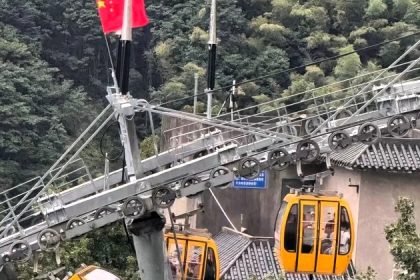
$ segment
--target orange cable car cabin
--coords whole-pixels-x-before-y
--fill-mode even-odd
[[[190,229],[186,231],[176,232],[176,242],[172,231],[166,230],[165,235],[165,241],[169,264],[171,268],[173,279],[202,280],[218,280],[220,276],[220,270],[219,257],[216,243],[208,232],[195,229]],[[180,267],[176,244],[178,243],[182,265]]]
[[[275,245],[276,253],[283,271],[290,273],[303,273],[320,275],[343,275],[350,264],[354,247],[354,224],[348,203],[342,197],[310,193],[301,193],[299,194],[287,194],[284,199],[276,220]]]

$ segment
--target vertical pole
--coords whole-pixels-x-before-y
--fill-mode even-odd
[[[232,123],[234,118],[233,112],[234,110],[234,96],[236,92],[236,80],[233,80],[232,92],[231,93],[229,103],[231,118]]]
[[[207,119],[211,119],[212,115],[212,92],[208,89],[206,89],[207,95],[207,112],[206,117],[207,115]]]
[[[131,19],[132,13],[132,0],[125,0],[123,21],[121,38],[118,51],[119,55],[117,63],[117,78],[120,90],[122,95],[127,95],[129,92],[129,82],[130,60],[132,33],[132,23]],[[134,121],[134,109],[131,116],[123,114],[118,119],[120,125],[122,142],[124,143],[125,157],[127,168],[127,176],[130,181],[134,181],[138,177],[142,175],[140,152],[136,133],[136,129]]]
[[[208,44],[209,51],[208,62],[207,85],[207,118],[209,119],[211,118],[212,102],[212,90],[214,89],[215,85],[216,58],[217,41],[216,32],[216,0],[212,0],[211,4],[210,21],[209,41]]]
[[[119,75],[117,74],[120,89],[122,94],[125,95],[128,93],[129,81],[130,62],[130,58],[132,35],[132,19],[131,21],[132,13],[132,0],[125,0],[124,13],[123,21],[122,32],[120,43],[121,45],[121,49],[119,49],[119,66],[117,62],[117,67],[119,71]]]
[[[127,173],[129,181],[134,181],[143,175],[141,164],[140,153],[134,120],[134,110],[131,104],[127,101],[129,93],[130,52],[132,37],[132,0],[124,0],[124,13],[122,30],[117,67],[118,70],[117,75],[121,95],[117,95],[117,104],[124,104],[125,108],[119,116],[118,120],[120,125],[121,133],[121,138],[124,144],[124,149],[127,168]],[[157,212],[151,212],[148,217],[131,221],[130,230],[133,236],[133,241],[136,252],[140,275],[142,280],[169,280],[169,272],[163,238],[164,219]]]
[[[194,76],[194,82],[195,80],[194,87],[194,97],[193,110],[193,114],[196,114],[197,104],[198,85],[198,79],[199,77],[198,73],[195,73]]]

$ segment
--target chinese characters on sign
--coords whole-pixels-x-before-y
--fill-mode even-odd
[[[233,186],[236,188],[245,189],[265,189],[267,184],[266,176],[266,172],[262,171],[256,179],[251,180],[240,177],[239,178],[234,180]]]

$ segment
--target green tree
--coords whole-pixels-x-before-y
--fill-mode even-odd
[[[356,280],[375,280],[376,278],[377,273],[370,267],[369,266],[366,272],[359,272],[351,279]]]
[[[357,73],[361,70],[362,66],[358,53],[354,53],[349,55],[342,57],[338,59],[337,64],[334,70],[334,73],[336,77],[340,80],[348,79],[353,77],[357,75]],[[340,54],[342,54],[354,51],[353,45],[349,45],[345,47],[340,49]]]
[[[60,247],[59,253],[61,257],[62,265],[66,267],[66,271],[74,272],[79,268],[81,264],[92,265],[96,265],[105,269],[117,275],[125,280],[140,280],[137,273],[138,269],[135,253],[130,244],[131,240],[125,234],[121,221],[107,226],[103,228],[97,229],[82,237],[63,243]],[[39,273],[44,274],[57,268],[54,253],[42,253],[39,265]],[[19,280],[28,280],[32,279],[32,264],[26,263],[18,266],[17,271],[19,276]]]
[[[69,80],[63,79],[56,68],[52,68],[38,56],[36,49],[18,39],[17,32],[14,28],[0,23],[0,66],[2,70],[0,74],[0,125],[0,185],[4,188],[23,181],[29,177],[34,177],[40,171],[44,169],[57,159],[68,143],[80,132],[81,124],[76,124],[74,120],[88,118],[92,111],[87,104],[86,94],[79,88],[75,87]]]
[[[366,15],[371,18],[380,18],[384,16],[385,16],[385,12],[387,11],[387,7],[386,3],[383,2],[383,0],[370,0],[369,3],[369,5],[366,10]]]
[[[399,280],[411,280],[420,279],[420,237],[416,230],[416,226],[414,214],[414,209],[415,209],[413,200],[408,198],[400,197],[395,207],[395,211],[399,214],[399,216],[396,222],[389,225],[385,228],[385,236],[390,245],[390,249],[396,263],[402,271],[398,277]]]

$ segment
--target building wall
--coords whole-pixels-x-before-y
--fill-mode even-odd
[[[247,233],[256,236],[273,236],[276,217],[281,204],[282,182],[282,178],[297,178],[295,167],[291,167],[286,170],[279,172],[268,172],[268,185],[266,189],[240,189],[230,188],[222,190],[214,190],[215,195],[237,229],[240,230],[241,226],[241,215],[242,217],[242,227],[247,228]],[[202,200],[205,206],[206,212],[197,216],[197,224],[199,227],[208,228],[211,233],[215,234],[219,232],[223,226],[231,227],[214,199],[208,191],[203,194]]]
[[[390,173],[370,171],[361,173],[361,179],[358,224],[358,233],[356,261],[356,267],[365,271],[369,265],[378,273],[378,279],[390,279],[393,267],[393,260],[389,250],[389,245],[385,238],[384,230],[385,226],[395,221],[398,218],[394,211],[394,207],[399,196],[405,196],[414,200],[416,207],[416,214],[417,232],[420,233],[420,175],[416,174]]]

